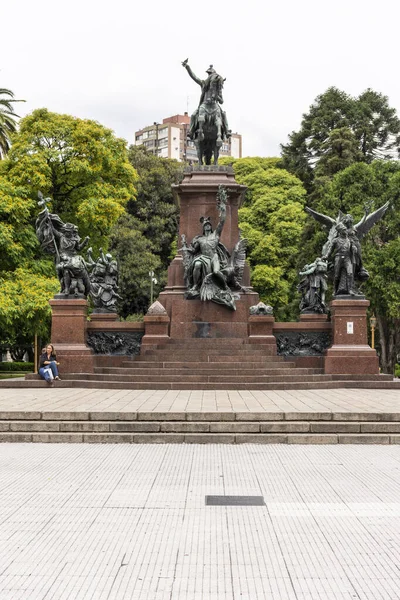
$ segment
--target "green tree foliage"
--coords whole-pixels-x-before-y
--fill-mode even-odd
[[[243,237],[248,238],[248,257],[251,267],[251,282],[263,301],[273,305],[277,319],[292,318],[298,309],[298,296],[296,292],[297,276],[296,265],[299,242],[306,216],[304,210],[306,192],[300,180],[283,169],[279,167],[279,159],[255,157],[235,160],[229,159],[233,166],[237,182],[248,187],[243,207],[239,211],[239,224]]]
[[[0,88],[0,159],[4,158],[8,152],[11,144],[10,139],[11,135],[16,131],[16,122],[18,117],[15,113],[13,103],[23,101],[21,100],[16,100],[12,91],[4,88]]]
[[[35,210],[35,202],[28,197],[25,189],[14,185],[4,176],[0,176],[0,345],[10,347],[23,346],[32,343],[34,332],[42,333],[48,328],[50,313],[48,301],[60,287],[55,277],[52,263],[40,257],[38,241],[32,223],[32,215]]]
[[[19,267],[15,271],[0,273],[0,347],[8,347],[12,348],[27,347],[33,343],[34,334],[45,337],[49,336],[50,326],[50,310],[49,301],[59,289],[59,281],[53,277],[48,277],[27,268]]]
[[[313,191],[315,177],[330,176],[354,162],[370,163],[376,159],[391,159],[400,155],[400,123],[395,110],[389,106],[388,98],[377,92],[368,89],[355,99],[337,88],[331,87],[323,94],[317,97],[307,113],[303,117],[299,131],[289,134],[289,143],[282,145],[283,166],[302,180],[309,191]]]
[[[13,136],[13,145],[6,160],[1,163],[2,172],[9,182],[23,189],[29,198],[36,198],[38,189],[53,199],[52,211],[60,215],[63,220],[72,221],[78,225],[81,236],[90,235],[92,244],[95,248],[106,246],[111,227],[123,213],[128,201],[134,199],[136,192],[137,173],[128,160],[125,140],[115,137],[112,131],[93,121],[80,119],[67,115],[52,113],[45,109],[38,109],[20,121],[19,132]]]
[[[375,160],[370,165],[363,163],[357,163],[338,173],[321,190],[320,197],[315,207],[318,211],[335,217],[339,210],[353,215],[356,223],[363,217],[365,204],[372,203],[375,210],[389,200],[391,206],[383,219],[374,227],[362,242],[364,264],[370,274],[370,278],[363,286],[363,291],[371,303],[371,311],[375,311],[378,321],[381,366],[384,372],[393,373],[397,356],[400,352],[400,228],[400,164],[396,161]],[[327,232],[321,230],[321,226],[317,224],[318,234],[308,246],[309,258],[317,256],[321,251]]]
[[[11,346],[32,342],[35,332],[45,336],[49,333],[50,311],[48,301],[59,288],[52,258],[43,255],[39,247],[34,225],[39,209],[36,202],[38,189],[53,198],[51,210],[58,213],[63,220],[78,224],[81,236],[88,234],[94,247],[107,247],[110,228],[125,210],[128,201],[133,201],[136,193],[137,173],[128,160],[127,151],[124,141],[115,137],[111,131],[92,121],[86,121],[66,115],[58,115],[41,108],[21,121],[19,132],[13,136],[13,145],[6,159],[0,163],[0,344]]]
[[[30,259],[37,248],[38,244],[34,229],[31,223],[31,216],[35,208],[35,203],[27,194],[25,189],[20,186],[16,186],[9,182],[5,176],[0,176],[0,273],[14,270],[20,262],[25,263]]]
[[[119,219],[110,236],[110,245],[113,253],[117,256],[119,264],[119,293],[123,299],[120,303],[119,310],[120,315],[124,318],[132,314],[145,313],[150,305],[150,281],[149,272],[154,271],[157,275],[158,284],[155,288],[155,298],[161,287],[159,277],[163,270],[160,258],[154,251],[154,246],[151,240],[145,237],[142,232],[135,227],[135,220],[131,215],[125,214]]]
[[[178,210],[173,198],[172,185],[180,182],[183,175],[183,164],[175,160],[158,157],[147,151],[144,146],[130,146],[129,151],[129,159],[139,176],[136,202],[130,202],[127,208],[128,212],[133,218],[138,230],[148,239],[153,241],[155,245],[155,252],[160,258],[163,268],[167,268],[171,257],[171,245],[176,239],[178,228]]]
[[[173,197],[171,185],[179,182],[183,172],[183,165],[174,160],[157,157],[141,146],[130,146],[129,151],[129,159],[138,174],[137,197],[134,202],[129,202],[127,206],[128,215],[123,215],[113,229],[111,237],[111,248],[117,255],[120,266],[120,293],[123,298],[121,305],[121,313],[123,317],[135,313],[146,312],[150,302],[150,284],[149,271],[154,271],[158,282],[154,291],[155,298],[166,281],[168,267],[176,249],[176,242],[178,227],[178,213]]]

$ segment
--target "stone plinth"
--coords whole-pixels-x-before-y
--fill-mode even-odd
[[[170,338],[221,338],[225,337],[240,338],[248,338],[248,322],[250,306],[258,303],[258,294],[252,292],[241,294],[236,303],[236,311],[231,311],[225,306],[211,302],[204,302],[200,300],[185,300],[183,292],[165,290],[160,295],[159,300],[166,309],[171,321],[170,326]]]
[[[49,301],[52,311],[51,343],[55,346],[57,357],[60,363],[60,369],[61,377],[63,372],[89,373],[94,371],[93,351],[86,346],[87,310],[87,301],[84,299],[67,299],[53,299]]]
[[[180,211],[179,236],[185,234],[188,243],[197,235],[201,234],[202,230],[199,217],[210,216],[212,224],[214,230],[219,220],[216,196],[219,184],[227,187],[229,199],[226,208],[226,219],[220,241],[231,251],[238,240],[239,235],[238,220],[238,209],[241,204],[246,187],[236,183],[232,167],[224,166],[216,167],[210,166],[186,171],[182,183],[173,187],[174,197]]]
[[[100,323],[105,323],[114,322],[119,320],[118,314],[114,312],[93,312],[90,316],[90,320],[93,322]]]
[[[367,344],[367,309],[370,301],[364,300],[355,300],[350,298],[346,299],[333,300],[330,305],[331,311],[333,346],[327,350],[324,363],[325,374],[379,374],[379,364],[376,352]]]
[[[236,301],[236,311],[232,311],[225,306],[210,302],[184,299],[186,290],[182,257],[179,253],[172,262],[168,270],[168,284],[158,299],[165,308],[170,319],[169,334],[171,338],[212,338],[223,337],[248,339],[248,319],[250,306],[258,303],[259,299],[255,292],[241,293]],[[219,185],[226,186],[228,193],[225,222],[220,240],[231,253],[239,239],[238,212],[246,187],[236,183],[232,167],[205,166],[186,170],[182,183],[173,187],[175,200],[180,211],[179,245],[181,241],[180,235],[185,234],[188,245],[195,236],[202,235],[201,217],[209,216],[214,230],[219,221],[217,205],[217,194]],[[249,268],[246,264],[241,285],[248,287],[250,283]],[[142,343],[146,343],[147,330]]]
[[[254,344],[269,344],[274,347],[273,354],[276,354],[276,339],[273,334],[274,318],[272,315],[251,315],[248,319],[249,343]]]
[[[324,323],[328,321],[328,316],[327,314],[315,313],[301,313],[300,316],[299,321],[302,323]]]
[[[169,316],[166,314],[162,314],[158,315],[147,315],[144,317],[145,333],[144,337],[142,339],[142,345],[155,345],[168,342],[170,338],[168,333],[170,320]]]

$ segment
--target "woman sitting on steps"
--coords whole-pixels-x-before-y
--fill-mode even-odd
[[[56,361],[56,355],[53,344],[48,344],[44,352],[40,355],[39,370],[39,375],[44,379],[51,385],[54,385],[54,379],[59,380],[60,378],[58,374],[58,368],[57,368],[60,363]]]

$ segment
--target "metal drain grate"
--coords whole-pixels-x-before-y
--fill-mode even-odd
[[[206,495],[205,498],[205,504],[209,506],[265,506],[265,504],[263,496],[228,496]]]

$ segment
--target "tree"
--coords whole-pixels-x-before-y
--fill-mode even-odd
[[[124,318],[133,314],[147,312],[150,302],[150,271],[157,273],[158,284],[154,287],[155,295],[160,290],[164,279],[160,281],[160,275],[162,268],[160,257],[155,254],[152,241],[144,236],[142,232],[136,228],[135,218],[128,214],[124,214],[114,227],[110,237],[110,248],[117,258],[119,265],[119,293],[122,297],[119,307],[119,313]]]
[[[28,346],[32,345],[35,333],[45,338],[49,336],[51,315],[49,301],[59,289],[59,281],[54,277],[47,277],[35,271],[31,271],[25,268],[19,267],[14,271],[7,273],[0,274],[0,346],[17,349],[21,347],[25,350]]]
[[[175,242],[178,231],[178,212],[171,186],[181,181],[183,174],[183,164],[171,159],[158,157],[147,151],[144,146],[130,146],[129,151],[129,160],[138,173],[139,179],[137,187],[137,197],[136,202],[129,202],[127,209],[129,214],[133,217],[137,227],[145,237],[153,242],[155,254],[160,257],[163,269],[167,268],[171,259],[171,245]]]
[[[314,190],[315,177],[330,176],[354,162],[370,163],[376,159],[389,159],[400,156],[400,121],[396,114],[396,110],[390,107],[387,97],[369,88],[358,97],[354,98],[332,86],[323,94],[317,97],[307,113],[303,115],[300,130],[289,135],[289,143],[281,146],[282,152],[283,166],[302,180],[309,192]]]
[[[141,146],[131,146],[129,150],[129,160],[138,173],[137,192],[136,200],[127,204],[128,215],[123,215],[113,229],[111,236],[111,248],[117,255],[120,265],[120,293],[123,298],[121,305],[121,314],[125,317],[132,313],[147,312],[150,300],[150,284],[149,271],[156,272],[158,284],[155,288],[155,293],[160,290],[166,281],[168,266],[176,251],[176,243],[178,228],[178,215],[173,196],[171,185],[180,181],[183,171],[183,165],[174,160],[157,157]]]
[[[327,181],[321,192],[319,201],[315,208],[320,212],[336,216],[339,210],[353,215],[356,223],[363,217],[365,204],[372,203],[375,209],[389,201],[391,206],[381,222],[375,225],[362,243],[364,265],[369,272],[371,278],[362,286],[365,294],[371,303],[371,311],[376,313],[378,324],[380,360],[382,371],[393,374],[397,356],[400,352],[400,247],[400,164],[396,161],[375,160],[370,165],[363,163],[356,163],[336,174],[331,181]],[[319,255],[327,233],[320,231],[317,238],[313,239],[313,249],[309,246],[309,258]]]
[[[4,158],[10,149],[10,137],[16,130],[16,120],[18,117],[14,110],[13,103],[18,102],[22,102],[22,100],[16,100],[12,91],[4,88],[0,88],[0,159]]]
[[[23,189],[29,198],[36,198],[38,189],[53,199],[52,211],[60,215],[63,220],[77,223],[81,236],[90,235],[92,244],[95,248],[106,246],[108,236],[112,226],[123,213],[127,202],[135,198],[136,192],[137,173],[129,162],[125,141],[115,136],[112,131],[93,121],[80,119],[67,115],[52,113],[45,109],[39,109],[21,120],[19,131],[12,137],[13,145],[6,160],[1,163],[2,172],[9,182]]]
[[[81,236],[89,233],[93,247],[107,247],[110,228],[120,215],[124,214],[127,201],[133,201],[136,191],[137,173],[128,160],[125,142],[115,137],[111,131],[92,121],[86,121],[65,115],[58,115],[43,109],[35,112],[21,121],[19,132],[13,136],[13,145],[6,159],[0,163],[0,343],[9,345],[31,343],[35,332],[48,336],[50,320],[50,309],[48,301],[59,288],[52,259],[41,252],[35,231],[34,224],[39,210],[36,202],[38,189],[53,198],[52,210],[60,215],[63,220],[78,224]]]
[[[255,157],[235,160],[227,159],[222,162],[232,162],[237,182],[248,187],[243,207],[239,211],[239,224],[243,237],[248,238],[248,257],[251,268],[251,282],[263,301],[273,305],[276,318],[287,319],[293,317],[298,310],[299,299],[295,289],[298,279],[296,267],[299,242],[306,216],[304,210],[306,192],[301,181],[279,166],[279,159]]]

